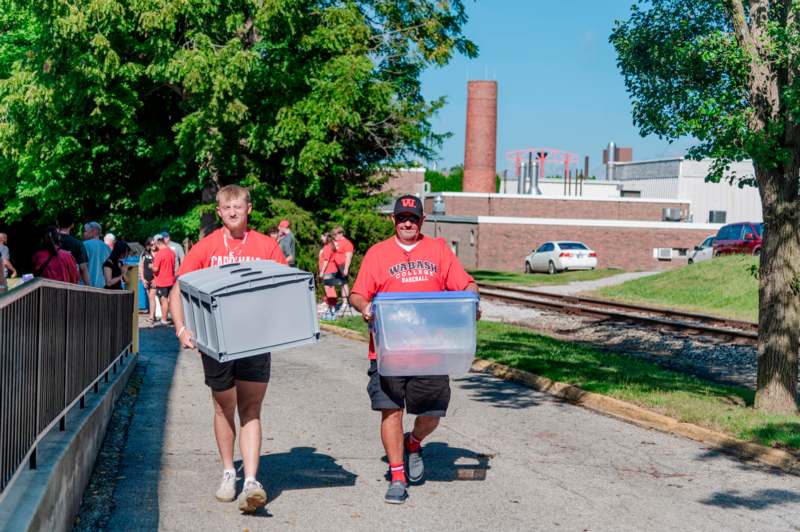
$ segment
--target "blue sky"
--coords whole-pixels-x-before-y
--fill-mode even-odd
[[[448,103],[433,121],[436,131],[453,133],[440,150],[439,168],[463,163],[467,81],[473,79],[493,79],[498,81],[498,108],[497,169],[509,168],[505,160],[505,151],[533,147],[551,147],[590,156],[590,172],[602,175],[601,157],[603,148],[612,140],[619,146],[633,146],[636,161],[684,154],[690,144],[688,139],[671,144],[654,136],[642,138],[632,122],[630,101],[616,63],[616,55],[608,40],[615,20],[628,18],[631,0],[464,0],[470,19],[463,32],[481,49],[478,58],[469,60],[457,55],[446,67],[429,69],[423,76],[423,92],[428,99],[446,95]]]

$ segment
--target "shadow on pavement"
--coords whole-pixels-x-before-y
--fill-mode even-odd
[[[357,476],[344,468],[336,462],[334,458],[326,454],[318,453],[314,447],[294,447],[288,452],[262,455],[259,464],[259,479],[266,488],[270,503],[278,498],[283,491],[292,490],[354,486]],[[241,460],[234,463],[238,470],[241,466]]]
[[[159,511],[158,490],[161,473],[161,462],[168,400],[179,352],[177,340],[171,327],[159,327],[151,329],[140,329],[140,356],[139,367],[143,380],[135,406],[121,462],[118,480],[113,496],[114,506],[106,530],[157,530],[159,526]]]
[[[710,498],[699,501],[706,505],[729,509],[740,508],[746,508],[752,510],[762,510],[775,505],[780,505],[795,504],[800,502],[800,493],[779,489],[765,489],[757,491],[750,495],[741,494],[738,490],[730,490],[713,494]]]
[[[443,442],[432,442],[425,445],[423,449],[424,453],[425,473],[423,480],[414,484],[421,485],[427,481],[436,482],[469,481],[476,480],[481,481],[485,480],[487,472],[492,467],[488,464],[494,455],[479,453],[464,448],[452,447],[448,444]],[[390,480],[390,475],[387,467],[386,480]],[[381,459],[388,464],[386,456]]]
[[[506,381],[483,374],[471,374],[465,378],[453,379],[452,383],[470,392],[471,399],[489,403],[496,408],[521,409],[530,408],[544,402],[551,403],[552,399],[546,398],[526,387],[512,382]]]

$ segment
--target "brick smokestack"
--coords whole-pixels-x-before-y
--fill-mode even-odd
[[[468,92],[464,167],[463,192],[475,192],[492,193],[496,192],[496,137],[497,115],[497,81],[468,81]]]

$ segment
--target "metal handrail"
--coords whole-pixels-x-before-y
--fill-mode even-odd
[[[36,448],[41,439],[57,424],[64,431],[66,414],[76,404],[84,405],[84,396],[91,390],[98,391],[100,379],[108,380],[109,372],[116,372],[122,357],[127,356],[133,341],[132,319],[135,294],[131,292],[99,289],[44,279],[35,279],[0,295],[0,501],[4,497],[6,489],[27,466],[36,468]]]

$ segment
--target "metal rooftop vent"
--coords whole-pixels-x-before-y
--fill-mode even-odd
[[[680,222],[682,219],[682,210],[679,208],[662,208],[662,221],[676,222]]]

